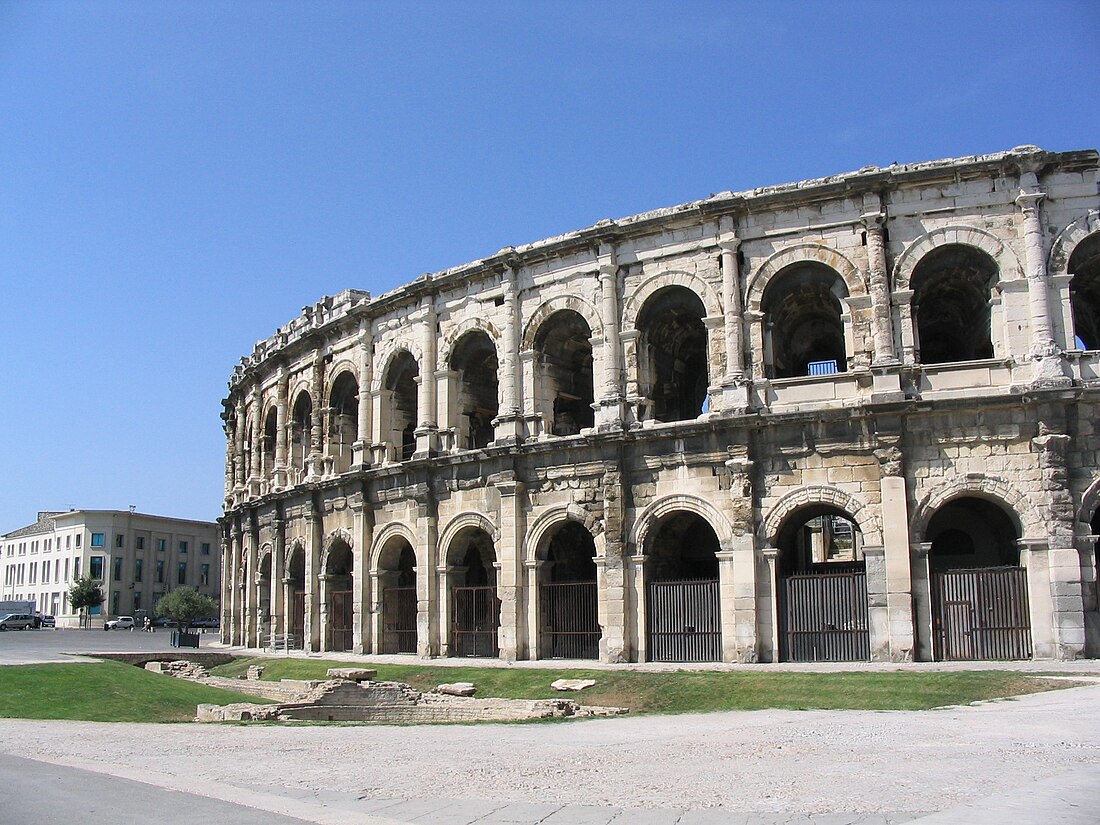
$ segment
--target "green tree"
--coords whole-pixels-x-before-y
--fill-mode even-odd
[[[89,576],[76,578],[68,591],[70,606],[81,613],[81,627],[87,627],[87,608],[97,607],[105,601],[105,597],[99,584]]]
[[[218,605],[211,597],[200,594],[192,587],[184,586],[171,591],[161,598],[157,603],[155,607],[157,615],[169,618],[181,629],[186,630],[190,628],[191,623],[197,619],[215,617],[218,611]]]

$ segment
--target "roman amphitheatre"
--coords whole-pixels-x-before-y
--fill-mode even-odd
[[[254,348],[232,372],[223,417],[227,441],[223,530],[222,641],[234,645],[439,657],[667,662],[890,661],[1080,658],[1100,651],[1096,590],[1100,436],[1100,204],[1097,151],[1050,152],[1025,145],[1000,153],[878,168],[710,197],[506,249],[375,296],[353,289],[319,300]]]

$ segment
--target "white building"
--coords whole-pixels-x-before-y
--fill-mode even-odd
[[[109,616],[132,615],[138,618],[153,614],[157,599],[177,586],[190,585],[202,593],[217,598],[220,578],[217,526],[212,522],[172,518],[118,510],[72,510],[65,512],[39,512],[35,523],[0,535],[0,600],[17,599],[35,600],[38,611],[56,616],[58,626],[78,626],[80,617],[68,605],[68,589],[77,577],[88,574],[101,583],[105,598],[103,605],[90,611],[93,622],[100,623]]]

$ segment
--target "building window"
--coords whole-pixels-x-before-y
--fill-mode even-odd
[[[124,536],[121,534],[117,534],[115,540],[115,548],[124,548]]]
[[[65,581],[69,581],[69,560],[67,557],[64,561],[64,577]]]
[[[163,560],[158,560],[156,563],[156,583],[164,583],[164,564]]]
[[[141,610],[142,599],[142,595],[141,591],[135,591],[133,597],[133,609],[135,613]]]
[[[145,539],[142,535],[135,538],[135,546],[137,550],[144,550],[145,544]]]
[[[75,537],[75,547],[79,549],[81,546],[82,538],[82,534],[77,533]]]
[[[122,568],[123,560],[121,557],[113,558],[113,581],[117,582],[122,580]]]
[[[119,611],[120,601],[120,591],[112,591],[111,606],[111,611],[113,615],[118,615]]]
[[[49,560],[45,560],[42,567],[43,571],[42,577],[43,583],[48,583],[50,575],[51,567],[51,563]]]
[[[166,549],[166,539],[160,538],[157,541],[157,552],[164,552]]]
[[[210,556],[211,545],[207,542],[203,542],[201,545],[201,554],[205,556]]]
[[[178,567],[177,584],[182,585],[186,583],[187,562],[179,562]]]
[[[71,546],[71,535],[66,535],[65,540],[65,546],[68,550]]]
[[[91,547],[105,547],[105,534],[101,533],[92,533],[91,540]]]
[[[209,578],[210,564],[202,564],[200,568],[200,585],[205,586],[209,585]]]
[[[73,560],[73,578],[80,578],[80,557],[75,557]]]
[[[31,563],[29,573],[29,584],[36,584],[37,580],[37,563]]]
[[[188,541],[180,541],[178,546],[180,554],[186,554],[188,551]]]
[[[143,559],[136,559],[134,569],[134,582],[142,582],[143,578]]]
[[[90,556],[90,567],[89,572],[92,579],[102,581],[104,574],[103,568],[104,564],[104,556]]]

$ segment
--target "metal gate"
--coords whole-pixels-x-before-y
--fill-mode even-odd
[[[288,643],[288,647],[299,648],[305,648],[305,626],[306,596],[305,592],[298,591],[293,594],[293,608],[291,616],[291,620],[290,633],[292,638]]]
[[[335,652],[351,651],[353,647],[353,606],[352,591],[334,591],[329,593],[328,616],[330,631],[329,649]]]
[[[804,573],[782,578],[779,583],[779,622],[780,660],[799,662],[832,661],[867,661],[870,657],[867,586],[865,571],[831,573]]]
[[[1032,654],[1030,620],[1026,570],[1019,567],[1005,567],[935,573],[933,577],[933,630],[936,659],[948,661],[1029,659]]]
[[[679,662],[696,662],[719,661],[721,657],[721,634],[718,580],[649,582],[647,588],[648,657],[650,661]]]
[[[383,653],[415,653],[417,649],[417,596],[415,587],[391,587],[383,590],[383,616],[384,626]]]
[[[545,620],[543,636],[543,654],[546,658],[589,659],[598,659],[601,631],[598,623],[596,582],[547,583],[541,586],[541,598]]]
[[[494,586],[456,587],[452,589],[453,605],[452,630],[452,655],[470,657],[495,657],[499,655],[497,632],[499,625],[500,602],[496,596]]]

